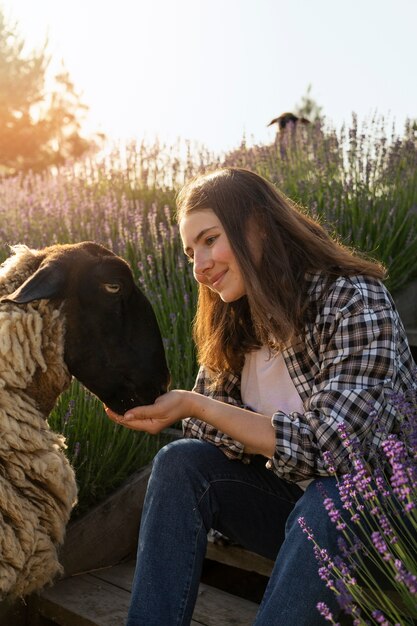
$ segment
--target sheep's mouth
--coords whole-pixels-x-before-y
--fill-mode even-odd
[[[151,404],[154,402],[147,400],[141,397],[136,397],[138,398],[134,398],[122,399],[120,400],[120,404],[124,409],[125,411],[136,406],[141,406]]]
[[[105,400],[105,403],[111,410],[120,415],[122,415],[128,410],[137,406],[147,405],[153,402],[147,401],[140,397],[123,398],[117,397],[113,397],[113,398]]]
[[[139,406],[153,404],[157,397],[166,392],[167,388],[164,386],[160,389],[145,395],[147,396],[133,393],[129,395],[123,396],[116,394],[111,398],[105,400],[105,404],[113,411],[121,415],[130,409]]]

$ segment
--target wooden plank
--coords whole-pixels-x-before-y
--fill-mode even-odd
[[[69,525],[67,530],[65,542],[60,552],[60,560],[67,576],[79,573],[87,572],[93,569],[112,565],[135,553],[140,519],[148,481],[151,469],[150,464],[133,475],[117,490],[113,494],[82,517]]]
[[[29,616],[37,612],[42,616],[54,621],[58,626],[124,626],[130,602],[130,594],[122,589],[86,574],[69,578],[61,581],[52,587],[43,591],[39,596],[32,596],[29,611]]]
[[[238,568],[243,570],[257,573],[269,577],[275,562],[271,560],[238,546],[217,544],[209,540],[207,548],[206,558],[220,563]]]
[[[234,625],[245,626],[253,622],[257,611],[258,605],[207,585],[200,584],[199,591],[193,618],[198,624],[203,624],[209,626],[225,626]],[[91,573],[96,578],[119,587],[119,588],[130,591],[135,567],[135,561],[130,561],[111,568],[104,569]]]
[[[200,584],[198,596],[193,617],[194,620],[206,626],[251,626],[255,619],[258,608],[257,604],[203,584]]]
[[[126,591],[131,592],[132,583],[135,569],[135,559],[130,560],[112,567],[97,570],[90,572],[90,575],[99,580],[109,583]]]
[[[87,574],[76,576],[60,581],[53,587],[44,590],[40,595],[31,598],[29,616],[39,615],[54,621],[58,626],[123,626],[126,620],[130,599],[130,592],[134,570],[134,560],[111,568],[106,568]],[[201,583],[192,622],[193,626],[248,626],[253,623],[258,606],[253,603]]]

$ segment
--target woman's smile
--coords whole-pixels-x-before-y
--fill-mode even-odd
[[[219,274],[218,274],[213,278],[211,280],[211,285],[213,288],[217,288],[220,284],[224,276],[226,275],[227,271],[228,270],[224,270],[224,271]]]

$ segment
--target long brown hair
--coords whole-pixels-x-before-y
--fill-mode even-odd
[[[244,364],[244,353],[272,340],[274,345],[281,348],[302,334],[307,320],[309,300],[306,291],[306,273],[319,271],[330,278],[343,275],[362,274],[379,279],[384,279],[385,269],[381,264],[364,258],[332,238],[320,224],[309,216],[265,179],[249,170],[229,167],[196,177],[183,187],[177,198],[177,221],[190,211],[212,209],[223,226],[245,281],[246,295],[235,302],[225,303],[217,293],[200,284],[197,309],[193,330],[199,362],[209,368],[218,382],[228,373],[238,373]],[[261,259],[253,257],[253,237],[261,243]]]

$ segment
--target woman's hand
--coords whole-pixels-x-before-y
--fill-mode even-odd
[[[157,398],[153,405],[139,406],[127,411],[124,416],[118,415],[106,407],[105,411],[110,419],[131,429],[156,434],[176,422],[188,417],[193,417],[203,421],[243,444],[247,453],[252,454],[261,454],[268,458],[273,456],[275,449],[275,431],[271,422],[271,417],[249,411],[191,391],[173,390]]]
[[[172,390],[156,399],[154,404],[150,405],[140,406],[130,409],[122,416],[115,413],[105,406],[106,415],[114,422],[121,424],[130,429],[147,432],[150,434],[157,434],[169,426],[178,421],[191,415],[193,410],[192,403],[193,393],[181,390]]]

